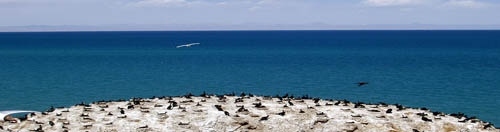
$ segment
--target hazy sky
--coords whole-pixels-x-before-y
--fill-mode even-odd
[[[0,26],[47,25],[110,25],[123,24],[127,25],[174,24],[219,24],[223,25],[238,24],[316,24],[351,25],[394,24],[422,24],[457,25],[500,25],[500,0],[0,0]]]

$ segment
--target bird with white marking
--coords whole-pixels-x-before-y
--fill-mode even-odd
[[[176,46],[176,48],[190,47],[194,45],[198,45],[201,43],[189,43],[191,44],[187,44]]]

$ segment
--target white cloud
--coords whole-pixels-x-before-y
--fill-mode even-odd
[[[256,3],[257,4],[261,5],[264,4],[271,4],[275,2],[275,0],[261,0]]]
[[[229,4],[226,2],[219,2],[215,5],[224,6]]]
[[[448,6],[457,7],[476,8],[479,8],[488,6],[488,4],[486,3],[481,2],[474,0],[450,0],[444,5]]]
[[[258,6],[254,6],[247,9],[250,11],[255,11],[263,7]]]
[[[425,0],[365,0],[361,2],[367,5],[374,6],[395,6],[408,5],[419,4],[423,2]]]

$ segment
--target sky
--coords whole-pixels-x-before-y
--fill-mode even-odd
[[[453,25],[500,25],[500,0],[0,0],[0,26],[22,26],[45,25],[51,26],[70,25],[98,26],[109,25],[123,25],[127,26],[148,25],[268,25],[406,25],[410,24]]]

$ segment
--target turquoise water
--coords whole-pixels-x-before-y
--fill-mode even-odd
[[[413,107],[426,107],[432,110],[451,113],[462,112],[470,116],[474,116],[500,125],[500,31],[218,31],[194,31],[192,32],[44,32],[22,33],[0,33],[0,110],[20,109],[44,111],[51,106],[70,106],[84,101],[113,100],[122,98],[183,95],[189,92],[196,94],[204,92],[213,93],[248,92],[261,95],[292,94],[334,99],[347,99],[353,101],[397,103]],[[202,43],[193,47],[176,49],[176,45],[196,42]],[[366,81],[371,84],[358,88],[353,82]]]

